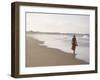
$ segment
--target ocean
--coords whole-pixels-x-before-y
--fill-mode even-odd
[[[71,41],[72,41],[73,34],[65,34],[67,35],[63,34],[62,35],[60,34],[46,34],[34,33],[36,34],[32,33],[34,34],[29,35],[36,39],[43,42],[43,43],[38,44],[41,46],[45,46],[49,48],[55,48],[70,54],[73,54],[71,47],[72,47]],[[75,58],[86,61],[88,64],[90,60],[89,61],[90,57],[89,59],[90,52],[89,50],[90,48],[89,49],[90,42],[89,44],[90,39],[89,41],[89,35],[87,34],[76,34],[76,37],[78,45],[76,48],[76,54]]]

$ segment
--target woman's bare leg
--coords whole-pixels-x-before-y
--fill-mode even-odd
[[[75,51],[73,49],[73,58],[75,58]]]
[[[73,50],[73,55],[75,58],[76,53],[75,55],[75,50]]]
[[[75,50],[73,50],[73,54],[75,54]]]

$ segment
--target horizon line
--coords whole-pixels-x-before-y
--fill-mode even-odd
[[[25,31],[28,32],[40,33],[52,33],[50,34],[54,33],[65,34],[90,34],[88,33],[77,33],[73,32],[71,33],[59,32],[47,32],[35,31],[29,30],[31,31]]]

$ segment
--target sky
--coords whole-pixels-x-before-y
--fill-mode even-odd
[[[68,33],[85,33],[83,34],[87,33],[85,34],[89,33],[89,29],[90,25],[89,26],[90,22],[90,16],[88,15],[83,15],[67,14],[58,14],[42,13],[26,13],[26,31],[32,31],[47,32],[53,32]]]

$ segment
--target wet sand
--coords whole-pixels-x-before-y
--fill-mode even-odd
[[[38,45],[43,42],[41,41],[39,41],[28,35],[28,32],[26,35],[26,67],[35,67],[39,66],[37,67],[42,66],[54,66],[69,65],[75,65],[84,64],[88,64],[86,62],[75,58],[76,57],[72,54],[67,53],[62,51],[58,49],[52,48],[47,48],[49,47]]]

